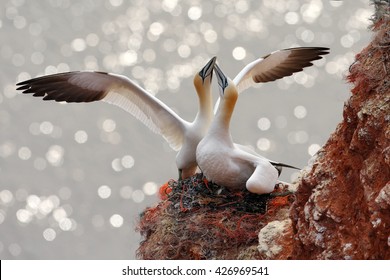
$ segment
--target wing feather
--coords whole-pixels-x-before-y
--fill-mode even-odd
[[[26,94],[32,94],[37,97],[43,97],[43,100],[47,100],[64,101],[69,103],[76,102],[91,102],[100,100],[117,106],[127,111],[154,132],[162,135],[174,150],[179,150],[183,143],[185,130],[188,123],[182,119],[164,103],[124,76],[99,72],[80,71],[78,72],[69,72],[39,77],[18,83],[17,85],[19,90]]]
[[[322,47],[301,47],[297,48],[292,48],[276,51],[252,62],[242,69],[233,80],[238,89],[239,93],[243,92],[246,89],[256,83],[263,83],[276,80],[293,74],[294,73],[302,71],[304,67],[313,66],[312,61],[320,59],[325,55],[329,53],[329,49]]]

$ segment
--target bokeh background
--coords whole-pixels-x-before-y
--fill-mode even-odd
[[[123,74],[133,79],[175,110],[185,119],[192,120],[197,112],[197,101],[192,82],[193,76],[212,56],[217,55],[220,67],[232,78],[249,62],[274,50],[298,46],[323,46],[331,48],[331,54],[303,72],[281,80],[250,89],[240,96],[232,122],[232,135],[236,142],[254,147],[258,152],[271,159],[303,167],[314,153],[323,145],[342,117],[343,102],[348,99],[350,86],[344,79],[355,56],[368,42],[371,36],[367,29],[373,9],[368,0],[345,1],[307,0],[222,1],[178,0],[85,0],[81,1],[59,0],[4,0],[0,5],[0,215],[0,259],[133,259],[140,240],[135,229],[140,212],[158,201],[157,191],[160,186],[171,178],[177,178],[174,153],[159,135],[154,134],[125,111],[105,103],[81,104],[62,104],[48,102],[15,92],[16,82],[40,75],[74,70],[91,69]],[[297,176],[293,171],[285,170],[281,180],[290,181]]]

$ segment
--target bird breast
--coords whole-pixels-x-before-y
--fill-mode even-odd
[[[201,141],[198,146],[196,155],[198,164],[204,175],[208,180],[219,185],[226,187],[232,191],[241,190],[246,187],[246,182],[253,173],[255,168],[253,164],[247,161],[244,161],[234,157],[234,149],[217,143]]]

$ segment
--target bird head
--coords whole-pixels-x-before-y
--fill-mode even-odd
[[[215,55],[214,57],[210,59],[207,63],[199,72],[195,74],[194,81],[194,85],[199,93],[205,91],[199,90],[208,87],[210,87],[212,79],[213,71],[216,60],[216,59]]]
[[[214,70],[216,74],[218,82],[219,93],[221,98],[222,99],[235,101],[236,100],[238,96],[238,92],[236,86],[235,86],[233,81],[225,75],[217,64],[214,65]]]

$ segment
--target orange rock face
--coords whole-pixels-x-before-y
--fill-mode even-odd
[[[384,17],[377,21],[373,27],[376,35],[372,42],[356,57],[356,62],[351,66],[348,78],[354,86],[351,97],[345,105],[343,114],[344,119],[317,156],[309,171],[305,172],[299,181],[295,201],[291,209],[291,217],[295,240],[290,258],[299,259],[390,259],[390,24],[388,18]]]

